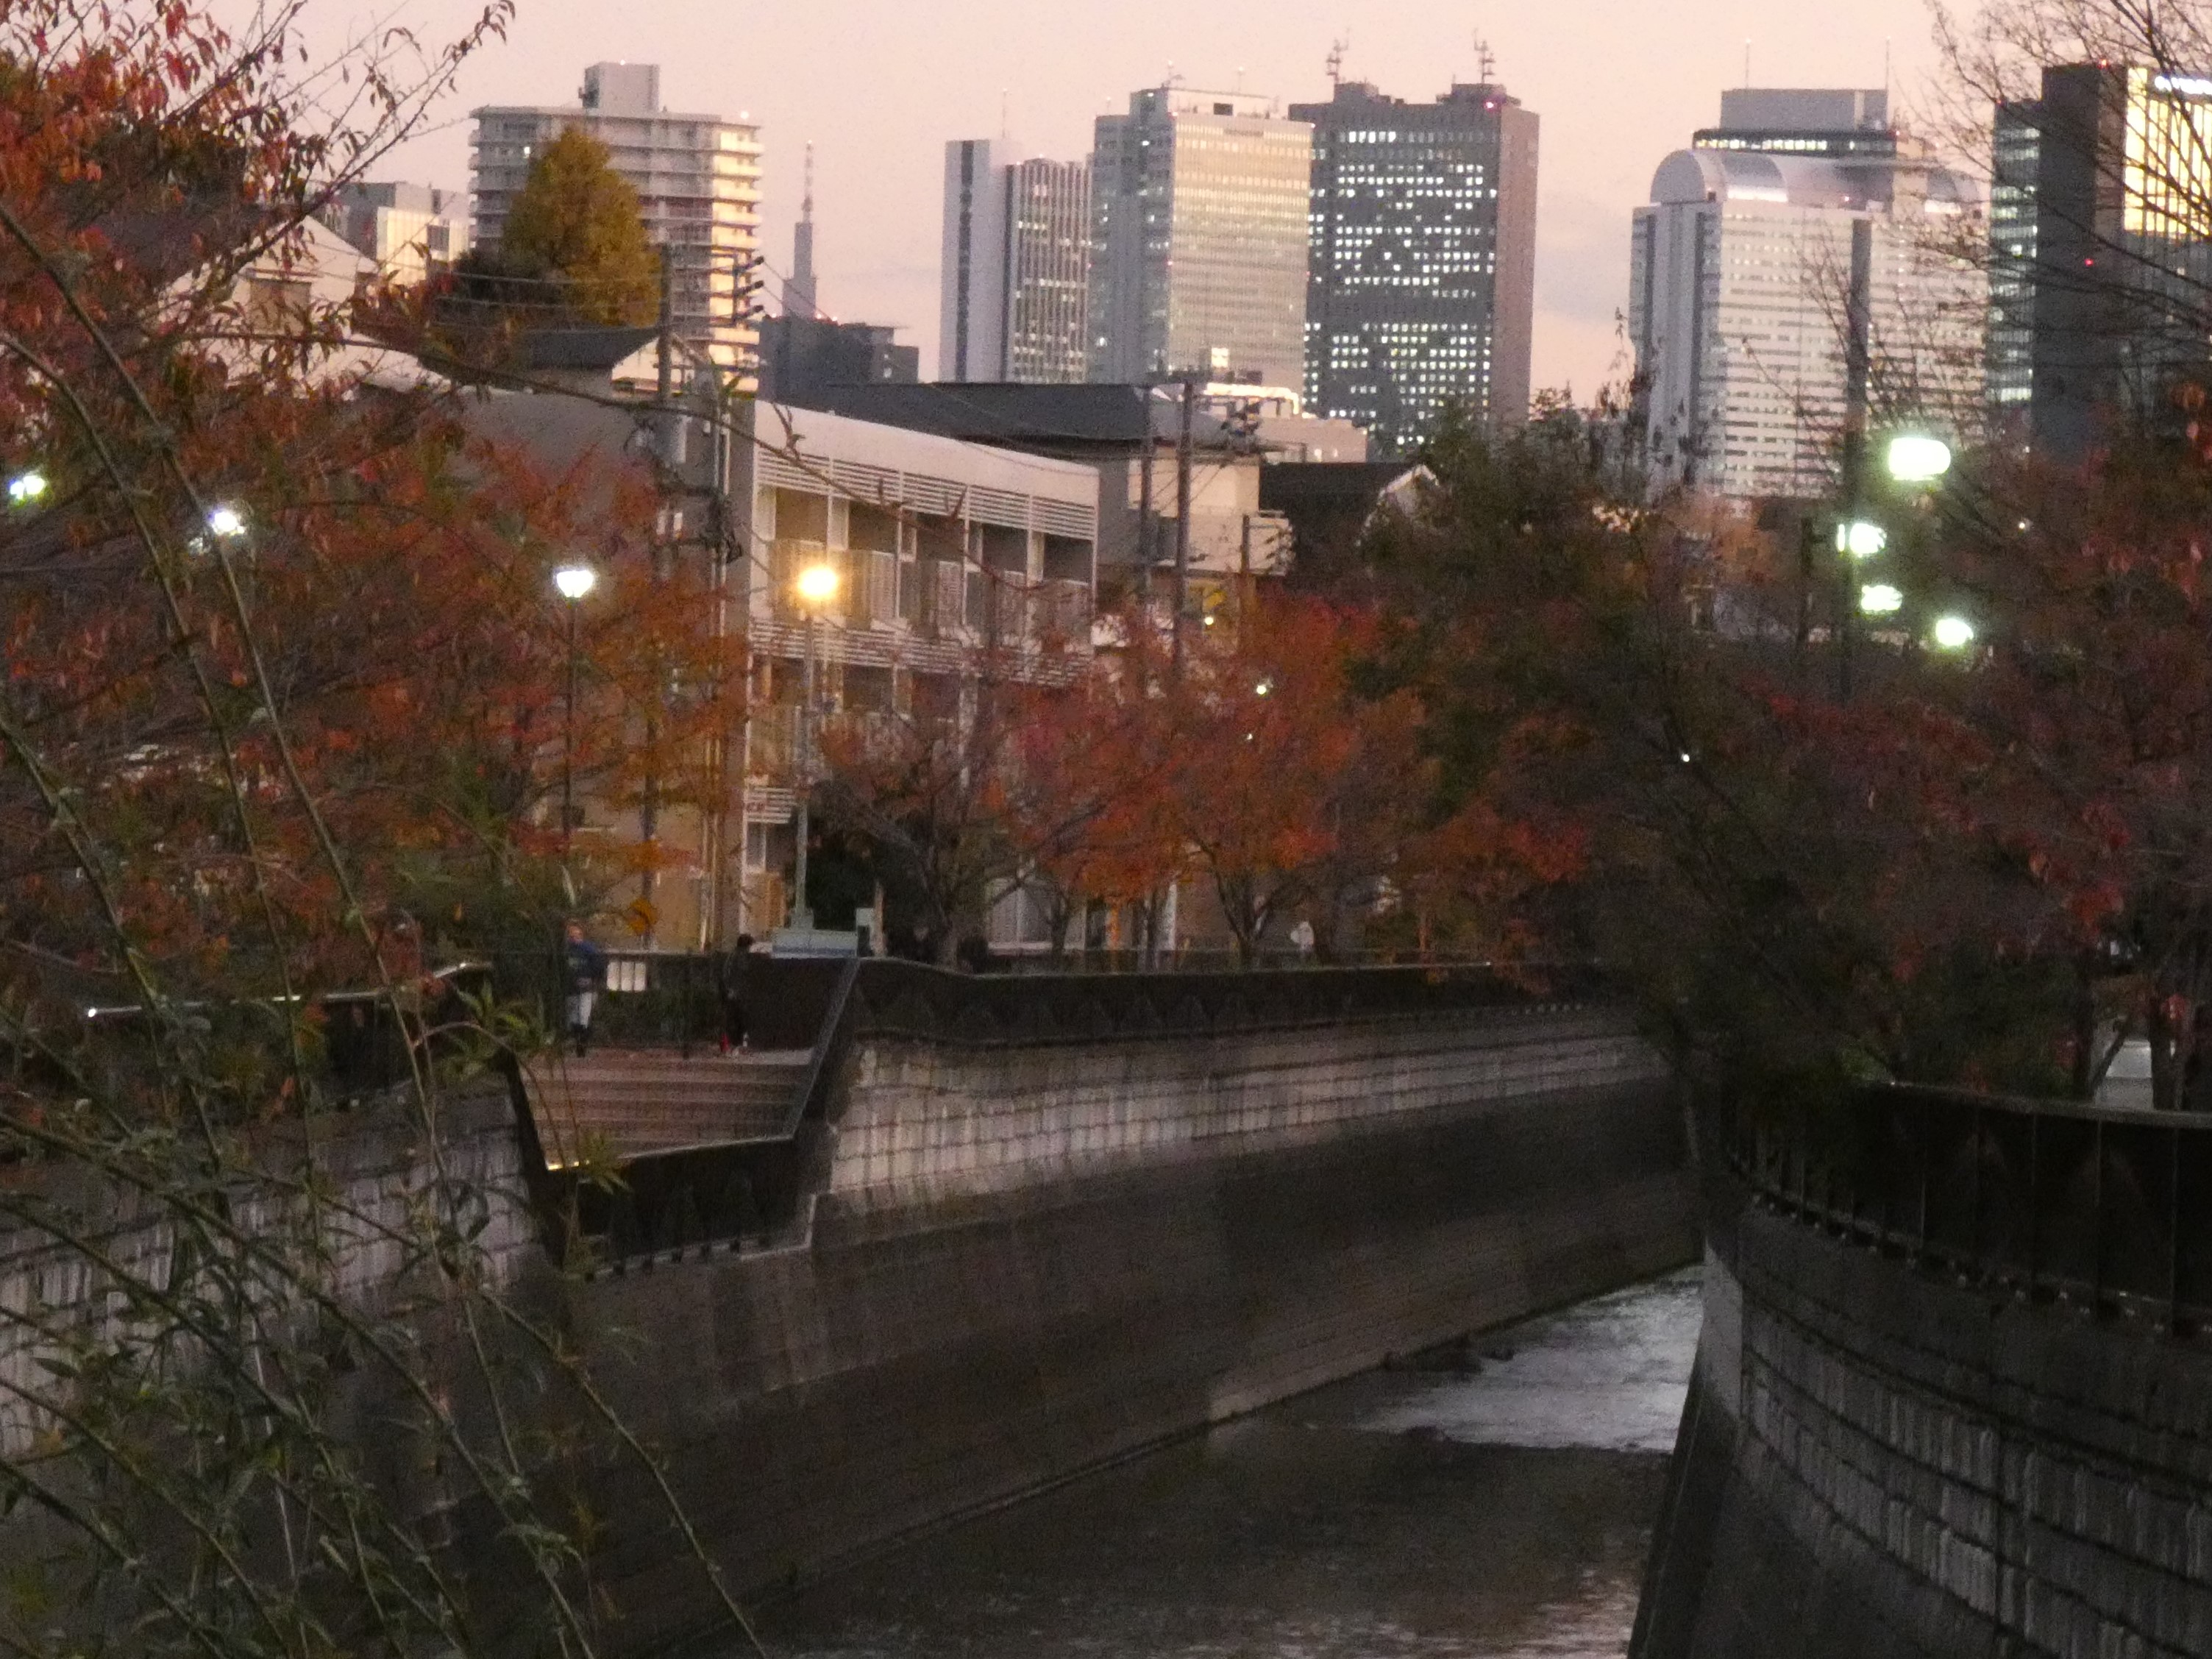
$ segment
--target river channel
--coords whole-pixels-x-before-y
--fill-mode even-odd
[[[761,1632],[774,1659],[1601,1659],[1624,1653],[1696,1340],[1699,1310],[1694,1269],[1475,1340],[1462,1353],[1349,1380],[888,1553],[762,1610]]]

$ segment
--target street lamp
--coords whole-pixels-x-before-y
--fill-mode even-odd
[[[1869,520],[1856,520],[1839,524],[1837,528],[1837,550],[1855,558],[1864,559],[1878,556],[1887,549],[1888,538],[1887,531],[1882,526]]]
[[[1863,588],[1860,594],[1860,610],[1869,616],[1883,616],[1893,614],[1901,610],[1904,601],[1902,592],[1893,584],[1870,584]]]
[[[1947,650],[1960,650],[1971,645],[1977,637],[1977,631],[1968,621],[1955,615],[1946,615],[1936,619],[1931,629],[1932,641],[1940,648]]]
[[[7,497],[10,506],[19,507],[27,507],[44,498],[50,488],[49,481],[42,472],[32,468],[9,479],[7,485]]]
[[[219,539],[228,540],[245,536],[247,526],[244,515],[237,507],[227,503],[220,503],[209,510],[205,522],[209,532]]]
[[[1930,484],[1948,473],[1953,459],[1952,448],[1942,440],[1924,434],[1903,433],[1892,436],[1886,451],[1886,469],[1893,480],[1901,484]]]
[[[819,626],[822,611],[836,597],[842,579],[836,565],[823,562],[803,568],[795,577],[794,590],[807,615],[800,729],[800,750],[796,805],[795,893],[790,915],[793,927],[811,933],[814,923],[807,896],[810,798],[813,769]]]
[[[553,573],[554,586],[568,606],[567,654],[562,805],[562,856],[564,880],[569,879],[569,860],[574,822],[574,764],[578,690],[578,628],[580,603],[595,588],[598,578],[594,568],[576,562],[561,567]]]

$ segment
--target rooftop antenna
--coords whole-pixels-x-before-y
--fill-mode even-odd
[[[1749,88],[1752,83],[1752,40],[1747,36],[1744,41],[1744,56],[1743,88]]]
[[[1495,84],[1496,62],[1494,53],[1486,40],[1478,32],[1474,41],[1479,85],[1488,86]]]
[[[1001,88],[1001,118],[1000,138],[1002,143],[1010,141],[1010,97],[1009,89]]]
[[[1892,41],[1890,37],[1885,37],[1884,46],[1884,64],[1883,89],[1886,99],[1891,87],[1892,71]]]
[[[1328,76],[1334,89],[1341,84],[1344,61],[1348,47],[1348,39],[1340,37],[1333,42],[1326,61]]]

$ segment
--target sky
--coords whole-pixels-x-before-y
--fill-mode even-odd
[[[658,62],[665,106],[759,122],[765,153],[763,242],[774,266],[787,268],[805,143],[816,146],[817,259],[822,307],[843,319],[897,325],[934,374],[943,145],[951,138],[1009,137],[1034,154],[1071,158],[1087,153],[1093,118],[1173,73],[1192,86],[1263,92],[1287,102],[1326,99],[1331,45],[1345,41],[1344,73],[1393,95],[1423,100],[1475,74],[1477,37],[1487,41],[1500,82],[1541,118],[1534,384],[1586,396],[1623,368],[1618,317],[1626,300],[1630,216],[1662,157],[1717,118],[1721,89],[1746,82],[1765,86],[1882,86],[1908,106],[1927,100],[1936,69],[1926,0],[1863,0],[1850,7],[1778,7],[1770,0],[1560,0],[1477,9],[1409,0],[1220,0],[1204,6],[1145,0],[520,0],[507,35],[464,65],[457,88],[378,175],[465,190],[470,110],[481,105],[571,103],[587,62]],[[454,36],[477,13],[468,0],[390,0],[374,13],[352,0],[308,0],[309,44],[324,52],[369,25],[399,22],[428,41]]]

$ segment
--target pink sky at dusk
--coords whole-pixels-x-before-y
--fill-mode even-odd
[[[1474,37],[1488,40],[1502,82],[1542,118],[1534,383],[1587,394],[1615,368],[1620,349],[1615,319],[1626,299],[1629,216],[1664,154],[1717,118],[1719,90],[1742,82],[1747,37],[1757,85],[1880,86],[1889,44],[1893,89],[1910,105],[1934,70],[1923,0],[1866,0],[1850,9],[1780,7],[1752,0],[1559,0],[1472,9],[1410,0],[1221,0],[1205,7],[1149,0],[521,0],[510,34],[465,67],[458,92],[381,174],[465,189],[469,108],[485,103],[551,104],[572,101],[585,64],[603,59],[658,62],[669,107],[750,117],[762,124],[766,157],[764,235],[771,262],[787,266],[805,143],[816,144],[817,254],[823,308],[846,319],[898,325],[934,374],[942,147],[951,137],[1009,134],[1037,154],[1071,157],[1087,151],[1093,118],[1175,71],[1193,85],[1263,91],[1287,101],[1327,97],[1326,61],[1333,40],[1348,39],[1344,72],[1395,95],[1423,100],[1475,73]],[[467,0],[404,0],[372,13],[352,0],[313,0],[307,16],[323,49],[375,16],[443,37],[475,15]]]

